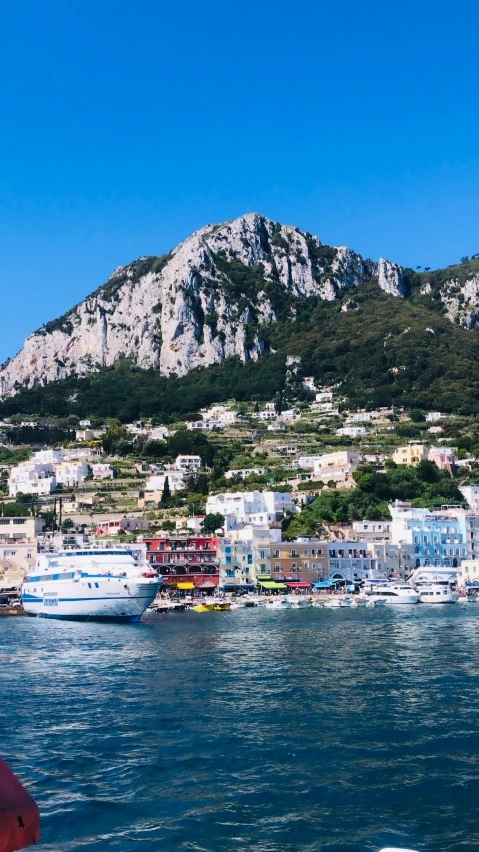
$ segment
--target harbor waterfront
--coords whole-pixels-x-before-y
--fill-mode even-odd
[[[0,620],[3,755],[38,803],[42,814],[42,848],[47,852],[115,849],[119,852],[193,849],[217,852],[224,850],[374,852],[385,846],[403,846],[423,852],[467,852],[477,848],[479,827],[479,771],[475,760],[479,719],[479,610],[477,606],[349,608],[341,613],[312,608],[270,613],[265,607],[200,617],[194,612],[168,616],[146,614],[140,624],[124,625],[33,619]]]

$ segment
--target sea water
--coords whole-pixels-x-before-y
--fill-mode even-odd
[[[269,611],[263,609],[153,616],[134,626],[8,618],[0,620],[1,753],[41,806],[43,851],[106,850],[145,852],[152,850],[305,850],[356,852],[395,845],[431,852],[479,849],[479,605],[460,604],[453,606],[397,606],[378,609]]]

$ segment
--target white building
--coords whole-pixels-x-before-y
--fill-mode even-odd
[[[460,486],[459,489],[464,496],[470,508],[476,511],[479,511],[479,485],[471,485],[467,486]]]
[[[91,466],[93,476],[93,480],[99,480],[114,479],[114,469],[110,464],[106,463],[96,463]]]
[[[169,437],[170,433],[167,427],[163,426],[152,427],[149,431],[149,436],[150,440],[164,440]]]
[[[299,457],[298,462],[298,467],[307,470],[309,469],[314,470],[315,465],[319,463],[321,456],[319,455],[304,455]]]
[[[464,560],[459,567],[457,577],[458,585],[461,587],[468,583],[479,583],[479,561],[475,560]]]
[[[261,411],[255,416],[259,419],[263,421],[268,421],[277,420],[278,416],[273,406],[273,409],[267,408]]]
[[[314,466],[314,471],[315,477],[327,484],[329,481],[349,485],[353,484],[352,475],[362,460],[362,456],[359,452],[352,450],[345,450],[338,452],[322,455],[319,460]]]
[[[42,518],[29,516],[30,517],[0,517],[0,543],[28,541],[34,541],[43,531],[46,522]]]
[[[31,461],[39,465],[50,465],[50,466],[62,461],[64,457],[64,450],[60,449],[46,449],[35,452],[32,457]]]
[[[206,513],[220,513],[224,516],[233,515],[238,522],[256,525],[272,523],[281,520],[287,511],[294,512],[299,511],[289,493],[267,491],[263,492],[254,491],[248,492],[224,493],[216,495],[210,495],[207,500]]]
[[[210,420],[188,421],[186,425],[188,430],[199,430],[208,431],[216,428],[221,429],[224,424],[219,420],[214,420],[212,419]]]
[[[281,420],[288,422],[300,417],[301,416],[297,414],[295,407],[291,409],[282,411],[280,415],[279,416]]]
[[[87,461],[101,458],[102,452],[101,448],[83,447],[78,447],[74,448],[61,450],[63,454],[62,461],[82,460]]]
[[[160,492],[160,498],[164,488],[166,478],[168,478],[168,482],[171,494],[172,493],[183,490],[184,486],[184,472],[176,470],[169,470],[162,473],[153,475],[148,478],[145,485],[145,492]]]
[[[317,403],[323,403],[332,402],[333,398],[333,393],[330,391],[321,391],[317,393],[315,398]]]
[[[385,521],[377,520],[371,521],[364,520],[360,521],[354,521],[352,524],[352,528],[355,534],[356,534],[361,538],[367,539],[372,538],[379,538],[389,536],[390,532],[390,521]]]
[[[368,551],[368,543],[365,541],[345,541],[341,540],[328,543],[328,579],[344,579],[349,582],[353,582],[374,577],[378,575],[375,560]]]
[[[444,418],[445,415],[439,412],[435,411],[427,413],[426,418],[426,422],[433,423],[435,423],[439,421]]]
[[[366,428],[358,426],[356,427],[350,426],[346,426],[336,430],[336,435],[354,438],[367,435],[368,433]]]
[[[414,549],[412,545],[404,544],[393,544],[387,539],[383,539],[382,541],[372,540],[367,541],[368,552],[374,560],[374,566],[377,576],[387,577],[391,575],[401,576],[402,578],[410,576],[414,569],[415,564],[414,555]]]
[[[277,422],[275,423],[271,423],[267,426],[267,430],[273,432],[285,431],[286,427],[284,423]]]
[[[265,476],[268,471],[264,468],[251,468],[247,469],[228,470],[224,475],[225,479],[230,479],[235,476],[240,476],[243,480],[252,474],[255,474],[261,476]]]
[[[56,481],[54,473],[53,465],[49,465],[32,462],[24,462],[11,469],[9,480],[9,497],[15,497],[19,494],[44,495],[50,494],[56,487]]]
[[[118,519],[106,519],[98,521],[97,530],[97,535],[117,535],[125,533],[133,533],[148,530],[148,521],[137,518],[129,517],[125,517]]]
[[[100,439],[104,435],[106,430],[103,426],[102,428],[97,429],[89,428],[85,428],[76,430],[75,435],[76,441],[90,441],[96,439]]]
[[[353,423],[370,422],[372,419],[372,412],[357,412],[348,414],[347,420],[349,423]]]
[[[201,457],[197,455],[178,455],[175,461],[175,465],[176,469],[180,471],[187,472],[198,471],[201,467]]]
[[[60,485],[68,487],[76,487],[85,481],[90,472],[89,465],[84,461],[63,461],[55,465],[55,477],[57,485]]]

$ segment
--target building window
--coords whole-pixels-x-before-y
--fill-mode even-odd
[[[297,564],[298,563],[294,562],[292,564],[292,569],[293,571],[297,571]]]
[[[307,556],[308,554],[308,549],[305,548],[303,551],[303,554]]]

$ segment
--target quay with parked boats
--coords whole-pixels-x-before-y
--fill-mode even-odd
[[[452,584],[443,580],[418,583],[414,585],[398,580],[373,580],[361,585],[359,589],[352,586],[340,591],[334,584],[315,584],[324,586],[321,591],[312,589],[305,594],[303,590],[282,594],[253,593],[239,595],[220,593],[213,597],[195,598],[186,594],[181,601],[170,596],[169,592],[161,591],[158,597],[147,609],[147,613],[169,613],[190,611],[200,613],[220,611],[234,611],[246,608],[261,608],[274,612],[311,607],[330,609],[369,608],[426,604],[446,605],[461,602],[476,602],[479,589],[460,591]]]

